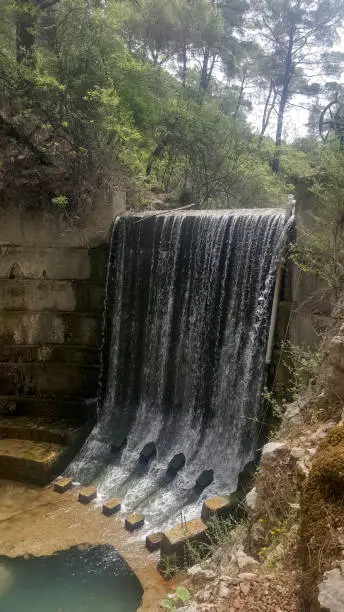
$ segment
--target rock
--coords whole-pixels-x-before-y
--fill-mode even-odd
[[[301,483],[307,478],[309,474],[309,470],[304,462],[304,461],[299,460],[298,462],[297,460],[296,466],[298,474],[299,479]]]
[[[117,498],[113,498],[104,502],[102,509],[103,514],[106,516],[110,516],[120,511],[121,507],[121,500]]]
[[[187,570],[187,574],[197,580],[198,579],[212,580],[216,578],[216,574],[214,571],[210,570],[204,569],[199,565],[194,565],[196,566],[193,566]]]
[[[301,412],[301,408],[299,403],[293,403],[288,406],[284,414],[283,418],[283,422],[286,421],[295,421],[299,420]]]
[[[73,483],[72,478],[58,478],[54,483],[54,491],[59,493],[63,493],[71,488]]]
[[[239,499],[238,495],[234,493],[227,498],[219,496],[212,497],[204,501],[201,514],[202,519],[206,522],[212,518],[218,516],[229,518],[231,516],[235,515],[238,509]]]
[[[233,607],[236,609],[242,609],[242,604],[240,599],[238,598],[236,598],[233,602]]]
[[[241,592],[246,596],[246,594],[247,596],[250,590],[250,585],[246,583],[248,582],[243,582],[239,584]]]
[[[153,552],[160,549],[163,535],[163,532],[157,532],[155,533],[149,534],[146,538],[146,548],[151,552]]]
[[[261,522],[257,521],[251,525],[249,541],[250,541],[250,552],[255,554],[265,545],[266,541],[266,535],[264,526]]]
[[[196,604],[192,603],[192,604],[179,608],[178,609],[179,612],[197,612],[197,608]]]
[[[210,590],[206,590],[204,591],[203,592],[203,596],[202,598],[204,602],[208,602],[211,598],[211,592]]]
[[[234,556],[237,563],[239,567],[239,569],[243,569],[251,565],[256,565],[259,563],[255,559],[247,555],[243,550],[244,549],[239,549],[235,554]]]
[[[305,455],[305,449],[304,449],[301,447],[293,447],[291,450],[291,455],[294,459],[298,460],[303,458]]]
[[[254,461],[250,461],[244,466],[243,470],[239,473],[237,487],[237,492],[243,497],[251,488],[253,483],[256,470],[256,464]]]
[[[257,505],[257,491],[255,486],[249,493],[247,493],[245,500],[248,508],[253,511],[256,509]]]
[[[1,562],[0,567],[0,598],[2,598],[9,591],[12,586],[14,582],[14,576],[12,572],[3,564]]]
[[[91,487],[87,487],[80,490],[78,499],[80,503],[87,504],[89,503],[97,497],[97,491],[96,487],[89,486]]]
[[[243,572],[244,573],[239,573],[238,577],[239,581],[254,581],[257,579],[257,575],[255,573]]]
[[[286,448],[286,443],[278,442],[271,442],[266,444],[263,448],[262,453],[262,457],[270,455],[270,456],[274,456],[280,452],[278,451],[280,451]]]
[[[200,475],[197,480],[195,485],[195,489],[200,492],[212,483],[214,479],[214,473],[212,469],[208,470],[204,470]]]
[[[333,569],[324,573],[323,581],[319,585],[319,594],[318,598],[319,604],[330,612],[343,612],[344,608],[344,578],[339,569]]]
[[[136,513],[129,515],[125,518],[125,528],[129,531],[133,531],[135,530],[143,527],[145,518],[143,514],[134,514]]]
[[[218,595],[221,598],[228,598],[230,595],[231,594],[230,590],[225,583],[221,582],[220,581],[220,585]]]
[[[150,442],[145,445],[140,454],[140,455],[139,459],[140,463],[148,463],[151,459],[155,457],[157,453],[157,450],[154,442]]]
[[[186,462],[186,459],[184,453],[180,453],[175,455],[169,463],[167,471],[167,474],[174,476],[183,468]]]

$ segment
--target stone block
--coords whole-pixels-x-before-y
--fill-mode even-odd
[[[93,312],[101,312],[103,303],[104,293],[104,283],[100,282],[77,280],[73,281],[69,280],[49,280],[45,279],[41,280],[23,279],[0,279],[0,302],[3,310],[40,311],[73,311],[90,313]]]
[[[56,364],[51,362],[43,363],[20,363],[16,364],[4,363],[0,363],[0,387],[3,394],[6,395],[50,396],[63,399],[79,397],[93,397],[96,391],[98,382],[98,375],[99,369],[95,366],[84,366],[73,364]]]
[[[147,549],[151,552],[153,552],[160,549],[163,535],[163,532],[158,532],[150,534],[146,537],[146,545]]]
[[[169,463],[168,467],[167,472],[170,476],[175,476],[184,466],[186,462],[186,459],[184,453],[180,453],[175,455]]]
[[[204,501],[201,515],[202,519],[206,522],[215,517],[228,518],[234,515],[237,509],[239,500],[237,495],[233,494],[227,497],[217,496],[208,499]]]
[[[120,511],[121,507],[121,500],[117,498],[113,498],[104,502],[102,509],[103,514],[106,516],[110,516]]]
[[[97,491],[96,487],[90,486],[91,487],[87,487],[80,490],[78,500],[80,503],[87,504],[89,503],[97,497]]]
[[[82,399],[74,400],[67,400],[48,397],[42,398],[35,396],[22,395],[10,396],[0,395],[0,410],[7,405],[15,407],[15,416],[41,417],[55,419],[71,419],[76,422],[83,423],[88,419],[93,420],[96,414],[96,405],[95,401],[89,403]]]
[[[143,527],[145,518],[143,514],[131,514],[126,517],[125,522],[125,528],[129,531],[133,531],[135,530]]]
[[[171,556],[177,560],[184,560],[187,550],[188,544],[200,545],[206,541],[208,528],[201,518],[196,518],[178,525],[163,534],[161,545],[161,557],[167,556]]]
[[[3,207],[0,228],[0,244],[6,246],[16,245],[38,247],[86,247],[96,247],[103,244],[108,238],[113,222],[114,216],[126,208],[126,194],[121,191],[114,191],[109,198],[103,191],[90,205],[85,206],[79,218],[64,218],[55,206],[46,207],[43,214],[41,207],[28,207],[22,206],[16,201],[13,205],[9,202]]]
[[[212,469],[208,469],[210,470],[204,470],[197,479],[195,486],[195,489],[200,492],[212,483],[214,479],[214,473]]]
[[[72,487],[72,482],[73,482],[72,478],[58,478],[54,483],[54,491],[59,493],[63,493],[68,490]]]
[[[47,484],[53,480],[65,467],[64,462],[66,447],[51,443],[33,441],[9,438],[0,439],[0,477],[5,478],[30,482],[35,482],[41,484]]]
[[[148,442],[143,448],[140,454],[140,455],[139,459],[140,463],[148,463],[151,459],[155,457],[157,453],[157,450],[154,442]]]
[[[101,259],[104,267],[104,258],[101,253],[100,249],[93,249],[73,247],[58,247],[52,248],[33,246],[0,246],[0,278],[25,278],[36,279],[41,278],[63,280],[89,279],[91,275],[91,261],[97,256]]]
[[[38,346],[47,345],[76,345],[97,347],[99,344],[99,340],[101,332],[101,318],[97,315],[67,312],[44,312],[2,311],[0,314],[0,346],[23,345],[34,345]]]

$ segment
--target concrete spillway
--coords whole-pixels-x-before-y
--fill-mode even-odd
[[[103,371],[99,422],[71,467],[74,478],[84,481],[95,480],[101,494],[108,497],[114,494],[122,498],[122,508],[130,511],[138,508],[145,513],[147,525],[157,527],[175,521],[182,509],[189,517],[199,508],[202,497],[212,492],[223,493],[235,489],[239,471],[255,454],[260,423],[261,397],[264,374],[264,359],[276,267],[282,245],[286,225],[284,211],[276,210],[241,211],[181,212],[151,216],[147,214],[122,216],[115,222],[110,255],[105,320]],[[213,470],[213,481],[202,494],[193,488],[202,470]],[[166,472],[173,455],[185,454],[186,463],[173,478]],[[138,461],[143,447],[153,441],[156,451],[148,462]]]

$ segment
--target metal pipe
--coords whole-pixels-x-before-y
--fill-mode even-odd
[[[265,364],[269,365],[271,362],[274,340],[277,318],[282,276],[282,266],[284,259],[286,244],[284,244],[282,250],[281,259],[277,266],[276,273],[275,287],[270,322],[268,339],[265,360]],[[294,216],[295,201],[292,195],[288,195],[287,208],[285,218],[287,223],[290,218]]]
[[[277,317],[282,276],[282,263],[280,262],[277,267],[276,273],[276,277],[274,295],[272,308],[270,322],[269,332],[266,352],[265,363],[267,365],[271,363],[272,352],[273,348],[274,339]]]

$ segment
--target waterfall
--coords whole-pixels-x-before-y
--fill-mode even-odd
[[[149,525],[162,526],[175,519],[182,509],[191,516],[200,505],[202,497],[193,490],[196,479],[205,468],[214,470],[214,481],[202,496],[235,490],[239,470],[255,455],[260,427],[264,373],[264,360],[276,265],[281,251],[286,224],[284,211],[269,210],[175,212],[152,216],[146,213],[120,217],[115,224],[109,263],[101,412],[97,426],[71,468],[76,479],[95,480],[102,496],[120,496],[126,510],[141,509]],[[186,465],[172,481],[165,476],[168,463],[176,453],[185,453]],[[145,443],[154,441],[158,455],[145,467],[138,465],[139,454]],[[123,443],[123,448],[116,454],[110,449]]]

